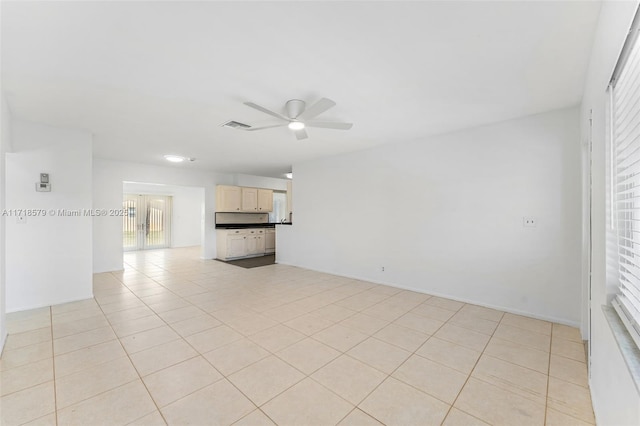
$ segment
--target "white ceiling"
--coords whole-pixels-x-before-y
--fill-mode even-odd
[[[197,162],[175,166],[280,177],[296,162],[380,145],[421,139],[427,136],[579,104],[600,4],[592,1],[458,2],[332,2],[2,2],[2,88],[15,117],[59,126],[86,129],[94,134],[94,156],[163,165],[162,154],[173,153],[197,158]],[[298,142],[286,127],[248,133],[219,126],[231,119],[255,125],[275,123],[271,118],[242,104],[248,100],[281,112],[287,99],[298,98],[312,103],[322,97],[332,98],[338,105],[318,118],[354,122],[352,130],[310,129],[308,140]]]

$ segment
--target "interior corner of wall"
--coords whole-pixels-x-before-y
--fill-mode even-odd
[[[3,326],[2,329],[0,336],[0,356],[2,356],[4,348],[8,334],[4,328]]]

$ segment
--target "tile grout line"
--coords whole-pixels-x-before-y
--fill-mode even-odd
[[[49,308],[50,322],[51,342],[52,366],[53,380],[54,402],[54,406],[55,422],[56,426],[59,424],[58,416],[57,388],[57,382],[55,364],[56,364],[55,359],[55,352],[54,343],[53,328],[54,324],[53,313],[53,308],[51,305]]]
[[[175,332],[179,335],[181,339],[199,355],[189,358],[189,360],[197,357],[201,357],[217,372],[221,375],[220,379],[214,381],[214,382],[200,388],[194,390],[185,395],[182,396],[176,400],[171,402],[167,406],[175,403],[203,389],[221,381],[221,380],[225,380],[229,383],[241,393],[251,403],[258,409],[258,405],[256,404],[246,395],[230,380],[228,378],[224,373],[220,371],[197,349],[188,341],[181,335],[177,333],[175,329],[161,317],[144,301],[138,296],[134,294],[145,306],[153,311],[156,316],[168,326],[171,330]],[[157,409],[157,410],[167,425],[168,423],[165,417],[160,408],[151,394],[146,384],[132,360],[130,359],[129,354],[123,345],[123,349],[129,358],[131,363],[133,367],[136,371],[147,392],[152,400]],[[183,359],[183,361],[173,364],[150,374],[154,374],[158,372],[158,371],[162,371],[181,363],[187,361]],[[120,280],[119,280],[126,288],[126,284]],[[233,343],[231,342],[227,344],[220,347],[223,347]],[[159,346],[162,344],[151,346],[154,347]],[[192,302],[186,301],[193,306]],[[142,272],[140,272],[144,275],[148,277],[148,276]],[[227,325],[222,320],[221,323]],[[120,338],[116,335],[116,336],[120,342]],[[182,298],[181,296],[177,295],[178,297]],[[211,328],[217,328],[216,326]]]
[[[341,396],[337,394],[332,390],[327,388],[323,385],[311,377],[311,374],[307,374],[303,372],[296,367],[292,365],[287,361],[281,358],[274,352],[269,349],[264,347],[258,343],[255,342],[247,336],[243,336],[248,339],[255,344],[261,347],[271,354],[270,356],[273,356],[280,360],[286,364],[290,367],[303,374],[304,378],[292,384],[285,389],[270,398],[262,404],[258,405],[250,398],[243,392],[238,388],[235,385],[228,377],[223,374],[223,377],[237,389],[244,396],[252,403],[257,407],[257,409],[264,413],[269,419],[273,421],[264,411],[261,407],[267,404],[271,401],[284,393],[303,381],[308,378],[312,380],[335,395],[349,404],[353,405],[350,401],[348,401]],[[248,365],[238,370],[231,374],[232,375],[237,373],[248,368],[253,365],[268,357],[267,356]],[[283,326],[294,331],[299,332],[299,331],[287,326],[282,322],[277,323]],[[299,342],[298,341],[277,350],[279,351],[283,350]],[[299,341],[312,337],[300,332],[302,334],[305,336]],[[335,358],[316,370],[314,372],[325,366],[338,357]],[[289,321],[304,315],[306,314],[302,314],[298,316],[288,320]],[[354,313],[348,317],[350,317],[360,312],[354,311]],[[231,343],[221,346],[221,348],[229,345],[233,343],[232,341]],[[325,306],[333,305],[336,302],[333,302]],[[338,350],[341,354],[346,355],[346,353]],[[353,296],[353,295],[344,297],[347,298]],[[232,328],[232,327],[223,322],[226,325]],[[368,290],[366,288],[363,292]],[[332,325],[338,324],[337,322]],[[326,344],[322,342],[318,342],[324,344]],[[247,416],[250,414],[252,413],[248,413]],[[360,292],[356,294],[363,293]],[[297,300],[302,300],[301,298]],[[278,327],[276,326],[270,328]],[[354,405],[354,410],[356,408]],[[332,326],[326,327],[328,328]],[[328,345],[326,346],[332,347]]]
[[[551,352],[551,348],[553,344],[553,332],[554,328],[552,324],[552,330],[549,348],[549,362],[547,378],[547,394],[545,400],[545,425],[547,421],[548,412],[549,408],[549,391],[550,381],[552,377],[556,380],[571,384],[572,385],[579,386],[585,389],[589,392],[591,410],[593,410],[593,405],[591,399],[590,388],[559,378],[550,375],[551,359],[552,356],[558,356],[562,358],[567,359],[578,362],[580,361],[560,355]],[[562,414],[582,422],[588,423],[588,422],[573,415],[573,413],[568,413],[561,411]],[[564,339],[558,338],[561,340],[565,340],[569,341],[568,339]]]
[[[164,416],[152,395],[151,394],[147,386],[131,358],[130,355],[122,343],[119,337],[115,331],[111,322],[104,312],[101,306],[97,300],[95,300],[109,325],[117,340],[138,377],[137,379],[141,382],[145,389],[149,397],[153,403],[164,422],[168,424]],[[123,384],[115,388],[111,389],[112,390],[134,382],[135,380]],[[152,413],[147,413],[137,419],[134,419],[132,422],[142,418]],[[122,285],[126,285],[115,276],[114,276]],[[134,296],[138,297],[137,295]]]
[[[504,317],[505,313],[503,312],[501,316],[500,321],[498,321],[498,325],[487,341],[482,351],[480,351],[480,355],[474,364],[473,368],[470,370],[464,383],[461,387],[456,397],[451,404],[449,410],[446,415],[441,424],[446,420],[458,399],[460,395],[463,391],[477,366],[485,351],[491,340],[494,336],[495,332],[498,328]],[[465,413],[484,422],[484,420],[480,419],[474,415],[471,414],[457,408]]]
[[[274,355],[275,355],[275,354],[274,353]],[[285,362],[286,362],[286,361],[285,360]],[[295,367],[294,366],[294,368],[295,368]]]
[[[550,375],[551,365],[552,348],[553,342],[553,324],[551,327],[551,333],[549,341],[549,352],[547,372],[547,382],[545,399],[544,424],[545,426],[547,423],[547,418],[549,407],[548,405],[549,397]]]
[[[228,382],[250,401],[257,408],[258,408],[256,404],[250,399],[228,379],[226,375],[225,375],[220,371],[197,349],[184,337],[179,333],[168,323],[152,308],[143,300],[137,295],[133,293],[136,298],[148,308],[162,321],[173,331],[177,333],[181,338],[175,340],[182,340],[194,350],[197,355],[188,359],[189,360],[197,357],[201,357],[217,372],[221,375],[221,379],[214,381],[214,382],[187,394],[182,396],[176,400],[166,405],[170,405],[195,393],[224,379]],[[156,402],[139,372],[132,360],[130,359],[131,364],[136,371],[147,392],[156,406],[157,409],[164,421],[168,424],[164,415],[159,407]],[[160,371],[162,371],[186,361],[186,360],[181,361],[149,374],[154,374]],[[163,287],[166,288],[166,287],[144,273],[134,268],[132,268],[139,272],[146,277],[157,283]],[[181,296],[168,289],[166,289],[178,297],[188,302],[191,306],[195,306],[200,309],[190,301],[186,300]],[[223,324],[227,325],[207,312],[205,312],[209,315],[218,320]],[[124,346],[123,349],[128,357],[129,354]],[[124,286],[128,288],[124,282],[120,280],[116,277]],[[150,349],[161,345],[163,344],[159,344],[146,349]],[[120,342],[120,338],[116,335],[116,336]],[[216,326],[211,328],[217,328]],[[166,311],[168,312],[172,310]],[[230,344],[234,342],[230,342]]]
[[[390,378],[400,381],[400,382],[417,390],[448,405],[449,404],[432,395],[421,390],[412,385],[391,376],[414,355],[419,356],[415,353],[419,350],[434,336],[434,334],[438,332],[448,321],[446,321],[441,325],[421,344],[412,352],[405,349],[406,348],[400,348],[410,353],[410,355],[393,370],[389,373],[388,373],[386,377],[376,386],[357,404],[355,408],[359,409],[366,414],[383,424],[385,423],[376,417],[371,413],[368,412],[361,408],[360,409],[360,405],[363,402],[384,383]],[[445,420],[452,406],[451,404],[447,414],[443,417],[443,421]],[[459,309],[454,312],[458,313],[466,304],[463,304]],[[393,324],[397,319],[403,316],[402,314],[401,316],[392,321],[389,322],[389,324]],[[432,296],[422,302],[423,303],[430,299]],[[414,308],[407,312],[411,312]],[[343,421],[346,416],[344,418],[339,421]],[[370,367],[375,369],[375,367],[371,366]],[[343,353],[347,356],[349,354]],[[392,344],[393,346],[400,347]],[[386,342],[384,342],[390,344],[392,343]],[[365,363],[365,365],[370,365]],[[354,347],[358,345],[354,345]]]
[[[251,411],[237,420],[230,424],[231,426],[235,425],[255,412],[258,411],[261,413],[271,421],[277,426],[277,424],[274,419],[273,419],[264,412],[260,407],[256,407],[256,409]]]
[[[352,327],[344,325],[341,326],[349,329],[353,331],[357,331],[368,335],[363,341],[357,343],[351,347],[346,350],[348,351],[343,351],[330,345],[326,343],[313,338],[313,335],[307,335],[306,338],[309,338],[319,343],[327,346],[337,351],[341,354],[319,367],[311,373],[307,375],[307,377],[333,394],[345,401],[349,404],[354,406],[344,417],[340,419],[338,423],[342,421],[352,413],[356,410],[359,410],[378,421],[375,417],[358,407],[360,403],[361,403],[383,383],[390,377],[393,372],[403,364],[406,360],[394,369],[392,373],[388,373],[381,371],[375,367],[355,358],[347,353],[349,351],[357,346],[367,339],[372,338],[391,345],[408,352],[406,349],[396,345],[379,339],[373,336],[374,334],[388,326],[392,324],[399,318],[405,315],[410,312],[418,306],[425,302],[423,301],[415,307],[391,321],[384,319],[371,316],[374,318],[386,321],[387,323],[386,325],[372,334],[363,332]],[[356,404],[354,404],[347,400],[343,397],[327,387],[322,383],[317,381],[315,378],[311,377],[315,373],[337,359],[342,355],[346,356],[371,368],[386,375],[384,379],[368,393]],[[355,311],[354,309],[354,313],[345,318],[340,321],[335,323],[331,326],[327,327],[328,329],[334,325],[341,325],[342,322],[358,314],[369,316],[371,315],[366,314],[361,311]],[[394,295],[390,295],[390,296],[383,300],[375,304],[363,309],[364,310],[368,309],[392,297]],[[333,305],[347,309],[352,310],[353,309],[338,305],[334,302],[326,306]],[[281,359],[286,363],[295,369],[299,371],[299,369],[291,364],[287,360]],[[418,347],[407,359],[411,357],[419,348],[423,346],[424,343]],[[406,327],[400,326],[402,327],[414,331],[413,329]],[[319,330],[318,332],[314,333],[314,335],[318,333],[323,330]],[[301,372],[305,375],[307,373]],[[430,335],[427,340],[432,336]],[[274,353],[274,355],[280,357]],[[356,294],[361,294],[361,292]],[[352,297],[353,295],[347,297]],[[398,292],[393,294],[400,293]],[[442,327],[443,323],[440,327]],[[395,324],[399,326],[399,324]],[[422,392],[421,390],[418,391]]]
[[[255,408],[245,415],[238,419],[233,422],[238,422],[248,416],[257,411],[261,413],[268,418],[272,420],[263,410],[262,407],[274,399],[279,397],[283,393],[287,391],[301,382],[306,378],[310,378],[313,382],[318,384],[329,391],[330,393],[335,395],[342,400],[344,400],[354,407],[339,421],[342,421],[353,413],[357,410],[361,410],[358,406],[371,395],[377,389],[390,377],[410,359],[411,357],[416,356],[427,359],[435,363],[440,364],[438,361],[431,360],[431,359],[418,354],[417,353],[420,349],[426,345],[432,338],[436,337],[435,335],[444,325],[449,324],[457,325],[450,322],[452,316],[448,320],[443,322],[434,332],[429,334],[424,342],[417,347],[413,352],[409,351],[410,352],[406,359],[397,366],[392,372],[388,374],[384,372],[381,372],[386,375],[378,385],[373,388],[367,395],[363,397],[361,401],[356,404],[353,404],[334,392],[333,390],[328,388],[321,383],[318,382],[313,378],[311,376],[320,369],[324,368],[328,364],[334,361],[337,358],[334,358],[328,362],[312,372],[308,374],[302,372],[304,378],[297,382],[293,384],[264,403],[262,405],[258,406],[249,398],[243,393],[238,389],[239,392],[250,401]],[[465,381],[453,402],[451,404],[445,403],[450,406],[443,420],[444,421],[447,419],[451,412],[454,407],[453,407],[471,377],[471,376],[477,367],[480,359],[485,355],[488,357],[499,359],[504,362],[534,371],[539,372],[528,367],[513,363],[509,361],[494,357],[486,353],[486,350],[491,341],[494,337],[497,329],[497,327],[490,336],[489,334],[489,339],[480,353],[480,354],[473,367],[469,373],[463,373],[467,376]],[[312,313],[316,311],[329,306],[333,306],[342,307],[341,305],[336,305],[335,303],[340,300],[351,297],[355,296],[357,294],[350,295],[343,298],[324,305],[320,308],[314,307],[317,306],[312,303],[312,299],[318,295],[326,292],[330,292],[331,289],[328,289],[321,292],[312,294],[307,294],[298,298],[291,302],[288,302],[282,305],[279,305],[279,307],[283,306],[289,303],[294,303],[297,301],[309,300],[308,306],[312,306],[311,310],[305,312],[305,313],[291,319],[286,320],[290,321],[303,315]],[[141,272],[137,269],[132,267],[132,269],[146,278],[150,279],[153,283],[158,285],[168,292],[174,295],[178,298],[184,300],[188,305],[196,308],[202,310],[199,305],[196,305],[191,299],[187,299],[188,295],[183,297],[181,294],[175,292],[176,287],[171,288],[166,286],[160,282],[150,277],[143,272]],[[118,282],[120,286],[124,286],[136,299],[141,302],[144,306],[152,311],[154,316],[158,317],[167,327],[175,332],[176,331],[170,323],[169,323],[162,317],[142,299],[142,297],[135,293],[115,275],[111,275],[114,280]],[[200,351],[195,349],[186,339],[182,334],[178,333],[179,339],[174,340],[177,341],[181,340],[187,343],[188,346],[195,350],[198,355],[194,355],[194,357],[178,362],[157,371],[161,371],[172,366],[179,364],[180,362],[184,362],[197,356],[201,356],[211,365],[214,370],[219,372],[224,379],[235,387],[226,375],[221,373]],[[409,327],[402,325],[396,323],[399,319],[414,311],[418,307],[425,303],[428,299],[413,307],[398,317],[392,320],[384,319],[386,323],[385,328],[392,324],[408,329],[408,330],[420,332],[420,330]],[[361,331],[357,329],[350,327],[341,323],[345,321],[345,320],[357,314],[365,315],[369,315],[368,313],[364,313],[363,311],[372,307],[379,304],[384,304],[384,302],[388,300],[393,296],[389,296],[384,299],[360,311],[356,311],[348,317],[344,318],[337,322],[332,324],[338,324],[351,330],[356,331]],[[280,356],[276,353],[283,350],[298,343],[299,341],[297,341],[282,348],[279,348],[277,352],[272,352],[272,351],[266,348],[267,353],[274,356],[279,359],[287,365],[293,368],[297,371],[301,371]],[[261,297],[268,297],[270,293],[261,291],[253,291],[249,290],[240,294],[252,298],[251,300],[257,300]],[[551,358],[552,354],[549,348],[549,363],[547,367],[547,395],[545,401],[545,423],[547,418],[546,417],[548,410],[548,396],[549,382],[551,377],[550,374],[550,368]],[[136,380],[141,380],[144,385],[144,381],[140,373],[135,366],[128,353],[122,344],[121,338],[116,334],[115,338],[118,339],[120,347],[122,347],[130,362],[137,374]],[[211,275],[211,278],[206,278],[215,281],[219,279],[225,279],[215,277],[213,271],[206,272],[203,270],[197,273],[200,275],[193,275],[191,276],[200,279],[198,280],[203,280],[202,276]],[[52,307],[49,307],[49,313],[51,322],[50,327],[50,331],[52,343],[51,342],[52,351],[53,352],[54,341],[53,336],[53,311]],[[509,325],[516,328],[538,333],[536,331],[527,329],[526,327],[520,327],[516,325],[508,324],[504,323],[505,315],[503,312],[498,322],[498,326],[501,324]],[[347,352],[351,350],[363,342],[359,342],[344,351],[338,350],[338,357],[345,355],[351,358],[355,358]],[[56,409],[56,423],[58,423],[58,419],[57,400],[56,401],[57,395],[55,394],[56,390],[55,364],[54,362],[54,401]],[[106,318],[106,315],[102,309],[102,305],[94,298],[94,300],[100,309],[103,315],[110,327],[112,331],[114,331],[112,321]],[[414,386],[404,382],[400,380],[400,382],[418,391],[438,400],[440,399]],[[169,266],[169,270],[156,265],[154,260],[154,264],[157,268],[172,274],[174,273],[179,274],[173,268],[172,266]],[[166,421],[155,401],[148,390],[145,384],[145,388],[155,405],[157,410],[165,422]],[[273,327],[275,327],[278,325],[282,325],[295,331],[299,331],[285,324],[285,322],[271,318],[278,324]],[[377,331],[372,334],[365,332],[362,333],[367,337],[362,341],[372,338],[379,340],[374,334],[378,332]],[[253,310],[253,306],[258,306],[254,303],[246,306],[251,312],[256,312],[262,316],[262,312]],[[375,367],[364,361],[358,360],[356,361],[361,362],[365,365],[377,371],[381,371]],[[201,388],[183,396],[177,400],[171,403],[172,404],[177,401],[191,395],[196,392],[204,388]],[[300,341],[304,340],[308,338],[317,341],[312,336],[302,333],[304,335]],[[211,287],[199,286],[207,291],[201,294],[204,294],[213,290]],[[394,346],[406,351],[406,349],[391,343],[382,340],[381,341],[385,343]],[[214,349],[214,350],[231,345],[237,341],[233,341]],[[247,335],[240,333],[242,336],[242,338],[254,343]],[[225,322],[221,320],[221,323],[233,330],[238,331]],[[459,325],[457,326],[466,330],[477,331],[469,328],[468,328],[463,325]],[[450,342],[444,338],[444,340],[452,344],[464,347],[466,346],[462,345],[455,342]],[[217,318],[213,314],[209,313],[209,311],[202,311],[213,318]],[[138,289],[140,293],[145,293],[144,285]],[[366,293],[372,289],[369,288],[357,293],[358,294]],[[463,306],[470,305],[465,303],[455,312],[459,312],[459,311],[465,307]],[[508,343],[512,343],[515,345],[522,346],[517,342],[512,342],[507,339]],[[162,342],[161,344],[152,346],[143,350],[154,348],[163,344]],[[364,411],[361,411],[366,415],[374,418],[372,415]],[[552,336],[550,336],[550,346],[552,343],[553,335],[553,329],[552,331]],[[333,349],[336,349],[329,345],[323,342],[319,342]],[[165,312],[170,312],[182,308],[175,308]],[[572,358],[567,358],[561,355],[561,357],[566,359],[573,360]],[[149,413],[139,418],[148,416],[153,413]],[[477,418],[477,417],[462,411],[472,417]],[[305,278],[304,283],[311,282]],[[128,382],[119,386],[124,386],[127,384],[133,382]],[[318,330],[313,334],[316,334],[323,330]],[[151,273],[160,273],[160,271],[154,271]],[[258,360],[249,365],[252,365],[261,360]],[[249,277],[246,279],[253,279],[256,277]],[[101,393],[94,396],[102,394],[109,391],[106,391]],[[52,352],[53,357],[55,362],[55,356]],[[454,368],[453,370],[460,372],[460,371]],[[189,284],[192,281],[187,280]],[[187,271],[188,267],[183,270]],[[353,310],[349,308],[345,308],[345,309]],[[81,348],[77,350],[81,350],[85,348]],[[236,372],[229,374],[231,375],[236,373]],[[295,283],[295,280],[290,281]],[[348,284],[343,284],[344,287]],[[575,418],[574,415],[570,417]],[[374,318],[378,318],[378,317],[373,316]],[[219,382],[218,380],[213,383]],[[279,291],[278,294],[282,294]],[[256,299],[253,299],[254,295]],[[469,306],[475,306],[474,304]],[[327,328],[332,327],[328,326]],[[529,349],[524,347],[522,348]],[[439,306],[433,305],[437,307]],[[380,318],[381,320],[384,318]],[[146,330],[140,331],[142,332]],[[580,361],[574,360],[578,362]],[[136,419],[135,421],[140,419]],[[431,298],[432,296],[428,297]]]

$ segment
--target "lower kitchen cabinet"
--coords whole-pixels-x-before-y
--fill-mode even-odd
[[[246,235],[235,235],[231,234],[226,237],[226,257],[231,258],[242,257],[246,256],[247,239]]]
[[[247,229],[238,229],[218,230],[216,234],[217,242],[217,258],[223,260],[228,260],[249,257],[261,256],[266,254],[266,235],[265,228],[249,228]]]
[[[247,236],[246,243],[246,256],[259,255],[265,254],[265,229],[251,229]]]

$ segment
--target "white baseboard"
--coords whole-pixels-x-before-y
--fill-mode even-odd
[[[15,308],[7,312],[7,314],[29,310],[37,309],[46,307],[55,306],[67,303],[75,302],[84,300],[93,299],[93,294],[91,291],[91,294],[87,296],[65,300],[57,301],[55,303],[45,304],[40,305],[26,306]]]
[[[577,328],[580,328],[580,322],[571,320],[538,314],[498,305],[489,304],[455,296],[449,294],[434,292],[428,292],[424,290],[405,285],[374,280],[352,275],[339,274],[335,272],[302,266],[276,260],[276,263],[280,264],[329,274],[347,278],[359,280],[415,292],[432,296],[446,298],[452,300],[484,307],[493,309],[509,313],[561,324]]]

